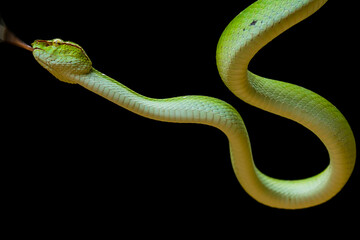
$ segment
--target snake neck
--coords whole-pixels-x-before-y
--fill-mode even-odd
[[[92,68],[90,72],[86,74],[76,76],[76,79],[72,79],[71,81],[78,84],[91,91],[103,97],[128,110],[140,115],[144,115],[145,110],[150,106],[154,99],[146,97],[132,90],[119,82],[108,76],[93,68]]]

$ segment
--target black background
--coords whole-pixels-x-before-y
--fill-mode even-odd
[[[155,224],[158,228],[151,229],[153,233],[161,232],[162,226],[177,232],[187,232],[201,224],[199,231],[225,223],[235,224],[235,229],[244,230],[246,224],[258,226],[277,219],[276,224],[301,222],[303,227],[316,226],[323,221],[336,223],[350,221],[358,214],[359,169],[357,165],[349,182],[337,196],[325,204],[305,210],[290,211],[274,209],[259,204],[243,191],[234,174],[230,162],[227,138],[218,130],[207,126],[158,122],[137,116],[78,86],[60,82],[38,65],[29,52],[6,44],[0,44],[0,53],[2,112],[2,159],[4,208],[10,213],[10,222],[20,219],[26,224],[36,217],[42,219],[39,224],[67,222],[65,229],[73,227],[80,223],[108,226],[110,232],[121,225],[123,230]],[[216,68],[215,55],[217,42],[227,23],[253,1],[196,3],[186,2],[105,3],[72,3],[64,2],[40,2],[21,5],[14,3],[1,7],[0,12],[9,28],[28,44],[37,39],[60,38],[73,41],[81,45],[92,60],[94,67],[144,95],[157,98],[196,94],[216,97],[224,100],[236,107],[245,121],[251,140],[255,162],[262,171],[274,177],[295,179],[312,176],[327,167],[328,159],[325,147],[312,133],[295,123],[249,106],[231,94],[221,81]],[[250,70],[262,76],[291,82],[315,91],[336,105],[346,117],[353,129],[356,139],[359,135],[357,75],[358,64],[355,27],[358,22],[350,7],[336,1],[330,1],[313,16],[289,30],[261,50],[251,62]]]

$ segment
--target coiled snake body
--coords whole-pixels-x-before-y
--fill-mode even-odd
[[[259,108],[296,121],[315,133],[325,145],[329,153],[330,159],[330,164],[324,171],[315,176],[300,180],[282,180],[273,178],[262,173],[258,170],[253,162],[249,138],[244,124],[238,112],[230,105],[221,100],[205,96],[185,96],[166,99],[154,99],[143,96],[133,91],[120,83],[94,69],[89,58],[80,46],[72,42],[66,42],[59,39],[49,40],[37,40],[32,44],[34,57],[40,64],[61,81],[78,84],[135,113],[145,117],[161,121],[181,123],[199,123],[213,126],[224,132],[229,139],[232,164],[236,175],[243,188],[256,200],[271,207],[291,209],[311,207],[327,201],[340,191],[347,181],[351,174],[355,163],[355,141],[352,131],[343,115],[327,100],[307,89],[291,84],[261,77],[247,70],[248,64],[257,51],[282,32],[311,15],[324,4],[327,0],[258,0],[238,15],[227,27],[221,36],[218,44],[216,56],[217,64],[220,75],[227,87],[237,96],[244,101]]]

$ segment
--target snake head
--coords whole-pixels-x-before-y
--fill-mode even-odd
[[[57,78],[62,81],[69,83],[76,83],[76,79],[81,75],[89,73],[92,69],[92,65],[91,61],[83,49],[77,44],[72,42],[66,41],[59,39],[54,39],[52,40],[37,40],[32,43],[33,50],[33,55],[38,62],[42,66],[46,69]]]

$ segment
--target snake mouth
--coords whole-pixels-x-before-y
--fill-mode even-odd
[[[45,50],[38,47],[34,47],[36,48],[32,48],[32,53],[35,58],[39,60],[40,60],[42,59],[38,57],[43,54],[44,51]]]

